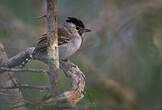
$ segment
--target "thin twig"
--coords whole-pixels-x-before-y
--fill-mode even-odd
[[[23,69],[11,68],[1,67],[0,70],[8,71],[17,72],[37,72],[48,73],[48,70],[40,69]]]
[[[3,95],[8,96],[8,94],[1,92],[0,91],[0,95],[2,95],[5,96]]]
[[[11,75],[11,73],[10,75],[8,71],[8,76],[9,78],[12,82],[15,87],[17,84],[16,78],[14,81],[14,79]]]
[[[11,108],[12,110],[15,109],[22,107],[24,107],[26,105],[24,104],[20,105],[16,105]]]
[[[38,17],[35,17],[35,19],[41,19],[46,17],[46,15],[42,15]]]
[[[10,86],[0,86],[0,89],[17,89],[17,88],[21,89],[19,88],[24,89],[36,89],[45,90],[49,90],[49,87],[47,86],[40,86],[32,85],[24,84],[20,84],[22,85]]]

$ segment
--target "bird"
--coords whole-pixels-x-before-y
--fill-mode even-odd
[[[85,26],[83,22],[79,19],[75,17],[67,17],[66,21],[64,25],[65,26],[59,26],[58,29],[58,42],[59,54],[59,58],[62,59],[66,59],[73,55],[76,51],[80,48],[84,38],[84,33],[92,31],[89,29],[85,28]],[[44,36],[42,36],[39,40],[35,48],[34,52],[36,53],[40,53],[47,52],[47,49],[49,45],[49,42],[46,35]]]
[[[84,22],[79,19],[75,17],[67,17],[63,26],[58,26],[58,45],[59,55],[59,59],[64,60],[66,60],[71,56],[77,51],[79,50],[83,42],[84,36],[86,32],[91,32],[91,30],[85,27]],[[41,37],[40,37],[36,45],[32,56],[31,54],[29,59],[28,57],[27,60],[23,62],[23,66],[24,65],[31,59],[32,59],[33,55],[37,54],[47,53],[47,48],[49,47],[49,43],[48,39],[47,34],[45,34]]]

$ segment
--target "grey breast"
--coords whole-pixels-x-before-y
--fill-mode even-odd
[[[81,37],[77,36],[73,38],[69,41],[69,42],[59,46],[59,55],[60,59],[66,59],[72,55],[80,48],[82,41]]]

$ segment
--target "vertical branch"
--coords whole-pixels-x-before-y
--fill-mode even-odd
[[[58,32],[57,27],[57,0],[47,0],[47,20],[46,18],[47,22],[47,30],[49,43],[50,45],[48,49],[48,56],[50,59],[50,63],[54,63],[55,64],[58,69],[59,67],[59,57],[58,53],[59,55],[58,50],[58,36],[57,32],[58,34],[57,30]]]
[[[57,26],[57,12],[56,14],[57,8],[57,0],[46,0],[46,13],[47,29],[47,33],[49,42],[48,53],[49,60],[48,61],[49,73],[50,89],[51,94],[53,97],[54,99],[59,93],[59,76],[58,78],[59,74],[58,70],[59,66],[59,62],[58,47],[58,43]]]

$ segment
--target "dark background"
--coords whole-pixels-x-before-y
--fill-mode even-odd
[[[67,16],[74,16],[83,20],[88,28],[91,28],[92,32],[85,35],[86,37],[81,49],[74,56],[69,59],[79,66],[86,76],[86,91],[84,99],[80,101],[75,110],[150,110],[162,110],[162,0],[58,0],[58,12],[59,24],[62,24]],[[45,19],[38,20],[34,18],[45,14],[44,5],[45,0],[0,0],[0,42],[2,42],[9,57],[16,55],[19,52],[29,47],[35,46],[36,42],[40,36],[46,32]],[[39,85],[45,85],[49,83],[46,75],[39,73],[16,73],[16,77],[20,83],[25,83]],[[35,106],[33,107],[31,103],[27,107],[31,110],[45,110],[49,108],[40,108],[38,103],[45,94],[35,90],[25,90],[24,95],[26,100],[32,102]],[[25,68],[46,68],[46,65],[36,61],[33,61],[27,64]],[[66,90],[70,88],[70,81],[61,73],[61,79],[62,89]],[[1,102],[0,109],[4,106]]]

